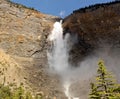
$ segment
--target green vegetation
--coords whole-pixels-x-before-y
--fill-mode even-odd
[[[98,66],[96,80],[94,83],[91,83],[91,90],[89,95],[89,99],[120,99],[120,85],[118,84],[117,83],[114,77],[111,73],[107,71],[106,66],[105,66],[103,61],[100,61],[98,64]],[[3,82],[1,79],[0,84],[0,99],[45,99],[44,95],[41,93],[34,94],[30,92],[27,90],[25,90],[23,84],[19,85],[21,86],[16,86],[16,84],[6,83],[7,81],[6,82],[6,77],[3,73],[7,71],[7,67],[11,65],[15,65],[14,64],[10,64],[11,62],[10,57],[5,54],[3,53],[5,52],[2,52],[0,53],[2,57],[1,56],[0,67],[0,77],[4,78],[3,79]],[[3,61],[2,59],[3,57]]]
[[[104,8],[109,5],[120,3],[120,0],[113,0],[115,1],[106,2],[108,3],[103,3],[92,5],[86,6],[88,7],[81,8],[77,10],[73,11],[73,13],[78,12],[83,12],[84,13],[88,11],[88,8],[90,12],[91,11],[95,10],[99,8]]]
[[[24,90],[22,85],[21,85],[18,87],[14,86],[14,84],[7,85],[1,84],[0,85],[0,99],[43,99],[43,96],[39,95],[35,95],[34,97],[31,93],[32,92],[25,92],[25,90]]]
[[[97,72],[96,81],[95,83],[91,83],[91,91],[89,95],[89,98],[92,99],[120,99],[120,85],[117,84],[116,81],[111,73],[107,71],[106,67],[105,66],[103,61],[100,61],[98,64],[99,67],[98,68]]]
[[[22,87],[23,86],[21,86],[17,88],[11,89],[16,86],[12,86],[12,85],[13,84],[9,85],[0,84],[0,99],[30,99],[32,98],[27,98],[27,95],[24,91]],[[30,96],[32,96],[31,93]]]
[[[6,84],[6,79],[4,73],[3,75],[0,75],[1,76],[3,76],[4,75],[3,83],[2,81],[0,84],[0,99],[43,99],[43,95],[41,94],[39,94],[33,95],[31,92],[24,90],[24,87],[22,83],[19,87],[14,83],[8,84]]]

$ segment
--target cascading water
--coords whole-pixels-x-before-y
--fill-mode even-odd
[[[68,60],[68,55],[66,43],[66,39],[63,39],[63,31],[62,26],[60,22],[56,22],[54,25],[54,28],[52,32],[49,36],[49,40],[53,43],[52,50],[50,53],[47,54],[49,54],[48,57],[50,63],[49,64],[51,69],[52,69],[56,72],[58,73],[63,72],[65,71],[63,70],[65,70],[69,67]]]
[[[69,50],[67,42],[69,38],[69,34],[64,37],[64,40],[63,37],[63,32],[62,23],[60,22],[56,22],[54,25],[54,27],[51,34],[50,33],[48,40],[49,38],[49,42],[50,40],[52,44],[52,51],[51,49],[48,53],[48,60],[50,68],[52,71],[60,75],[64,79],[63,75],[67,72],[65,71],[69,71],[70,65],[68,61],[69,56],[68,52]],[[71,84],[70,81],[65,78],[66,80],[63,81],[63,85],[65,94],[68,98],[69,99],[76,99],[74,98],[70,98],[72,97],[69,92],[69,88]]]
[[[80,63],[78,67],[74,66],[71,66],[71,65],[68,60],[69,58],[69,52],[73,44],[76,43],[76,37],[71,37],[69,33],[66,34],[64,38],[63,36],[63,32],[62,23],[60,22],[55,22],[54,27],[48,39],[51,44],[52,45],[50,50],[48,50],[48,61],[50,69],[51,72],[54,73],[58,74],[61,78],[60,77],[62,84],[63,82],[64,91],[65,95],[69,98],[67,99],[78,99],[82,97],[83,96],[77,95],[76,96],[76,91],[78,91],[81,89],[75,90],[70,90],[72,85],[77,82],[82,81],[88,80],[96,74],[96,65],[98,60],[95,56],[95,58],[89,58],[81,62]],[[78,87],[77,84],[76,86]],[[87,89],[86,87],[85,89]]]
[[[87,99],[89,86],[87,85],[89,85],[91,81],[90,81],[94,76],[95,78],[97,68],[97,64],[99,59],[100,58],[104,59],[107,63],[106,65],[108,65],[110,69],[110,70],[114,70],[114,72],[118,75],[119,75],[119,71],[118,71],[120,67],[119,66],[120,62],[119,61],[120,57],[118,53],[116,56],[117,51],[115,54],[115,56],[113,52],[112,52],[111,56],[108,56],[106,52],[105,52],[103,48],[103,51],[99,51],[99,50],[96,52],[97,54],[90,55],[85,58],[84,60],[80,61],[79,65],[76,67],[77,66],[72,66],[70,65],[68,60],[69,56],[69,52],[71,48],[72,45],[70,44],[71,42],[74,44],[76,41],[76,36],[75,38],[71,36],[68,34],[67,33],[63,39],[63,32],[62,23],[60,22],[55,22],[54,27],[48,39],[51,43],[52,47],[51,48],[48,52],[48,61],[50,69],[52,72],[58,74],[61,78],[60,77],[62,84],[63,82],[64,91],[65,95],[69,98],[67,99]],[[75,86],[73,85],[77,86],[74,88],[79,88],[78,90],[78,94],[76,93],[77,89],[75,89],[75,90],[70,87]],[[115,65],[113,61],[117,61],[115,63]],[[80,85],[81,83],[80,88],[79,87],[79,83]],[[116,65],[116,67],[113,66]],[[77,96],[76,98],[74,97]],[[114,56],[114,60],[113,58]],[[117,62],[117,66],[116,64]],[[77,84],[78,82],[78,86]],[[82,89],[83,87],[83,91]],[[70,40],[70,43],[69,42]],[[70,90],[71,89],[73,90]]]

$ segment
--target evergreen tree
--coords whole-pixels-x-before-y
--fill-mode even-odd
[[[115,79],[114,78],[110,72],[108,72],[105,66],[103,61],[100,61],[98,64],[99,67],[98,68],[97,72],[96,81],[95,83],[91,83],[91,93],[89,95],[90,99],[120,99],[120,91],[117,89],[119,89],[117,84],[116,83]]]

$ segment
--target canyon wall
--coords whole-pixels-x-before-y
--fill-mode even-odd
[[[28,8],[22,5],[18,4],[12,3],[8,0],[0,0],[0,58],[4,59],[0,61],[0,68],[8,68],[5,70],[7,71],[2,71],[6,77],[8,79],[6,83],[10,83],[14,81],[17,83],[24,83],[25,87],[28,87],[31,91],[37,92],[46,96],[46,99],[52,99],[58,97],[57,99],[66,99],[60,82],[57,75],[52,75],[47,71],[48,67],[47,56],[47,50],[49,46],[49,43],[47,39],[53,27],[54,22],[60,20],[60,18],[55,16],[44,14],[35,10],[32,8]],[[71,55],[70,59],[71,63],[76,65],[86,57],[94,53],[95,50],[101,48],[109,48],[109,50],[116,49],[120,52],[120,1],[115,2],[106,4],[96,5],[76,10],[72,14],[65,18],[63,20],[64,35],[69,32],[72,36],[71,37],[77,37],[77,41],[72,47],[70,54]],[[1,82],[4,79],[3,76],[0,78]],[[87,89],[81,92],[84,94]],[[4,67],[3,67],[3,63],[6,63]],[[83,82],[80,83],[84,84],[84,80]]]
[[[115,1],[117,2],[113,2],[104,4],[100,4],[94,5],[80,9],[73,11],[73,13],[65,18],[64,21],[63,26],[64,30],[64,34],[66,33],[70,33],[73,37],[73,35],[77,35],[78,37],[78,42],[75,46],[71,52],[72,53],[74,54],[72,60],[76,58],[75,57],[79,56],[78,58],[82,57],[82,58],[87,55],[90,54],[96,49],[108,47],[110,47],[110,49],[116,48],[120,48],[120,1]],[[76,55],[78,56],[75,56]]]
[[[46,68],[48,68],[47,59],[47,50],[48,44],[47,37],[51,32],[53,25],[55,21],[59,20],[59,18],[55,16],[44,14],[35,10],[31,8],[28,8],[22,5],[13,3],[8,0],[0,0],[0,51],[0,55],[7,64],[10,64],[10,68],[9,70],[9,66],[5,65],[7,67],[3,67],[2,62],[0,64],[0,68],[7,68],[7,71],[4,71],[6,79],[7,79],[6,83],[13,83],[14,80],[16,84],[21,83],[23,83],[25,87],[29,88],[31,90],[36,93],[40,93],[44,95],[49,98],[54,99],[52,98],[59,94],[58,93],[61,95],[62,92],[58,91],[59,87],[59,82],[54,78],[57,78],[49,74]],[[3,77],[1,77],[1,82],[3,79]],[[14,63],[18,65],[16,67]],[[59,96],[60,97],[62,98],[63,97]]]

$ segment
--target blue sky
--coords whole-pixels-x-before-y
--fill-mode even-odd
[[[113,1],[115,0],[11,0],[11,1],[25,5],[29,7],[32,7],[43,13],[49,14],[57,16],[64,17],[70,14],[71,12],[72,14],[72,11],[83,7],[88,6],[92,4],[101,3]]]

